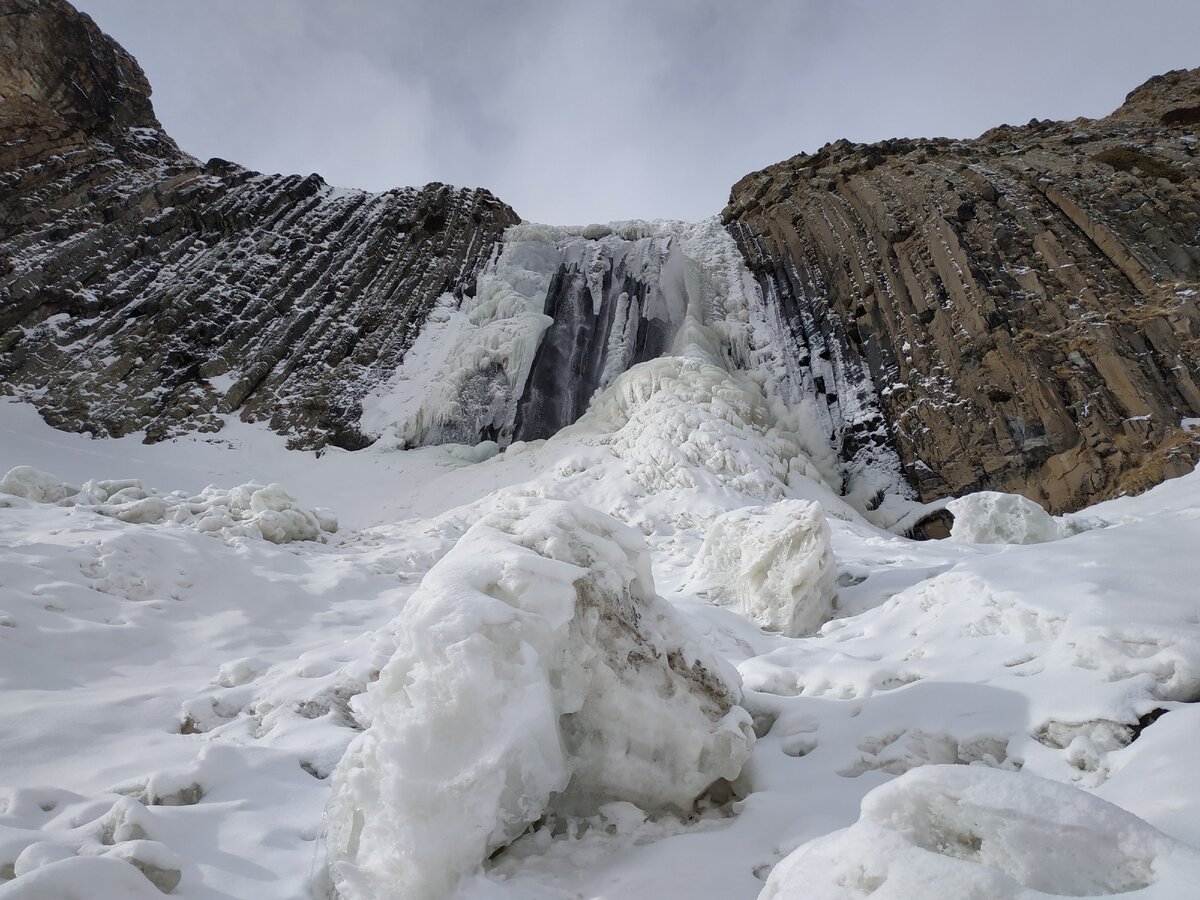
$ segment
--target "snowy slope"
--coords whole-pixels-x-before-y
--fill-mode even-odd
[[[0,898],[124,897],[259,898],[328,897],[328,806],[340,759],[360,734],[419,740],[418,722],[454,741],[448,718],[468,700],[449,671],[439,703],[398,713],[379,687],[414,660],[411,601],[476,616],[477,606],[436,606],[481,561],[562,581],[563,566],[599,566],[555,548],[554,532],[507,542],[481,538],[477,525],[543,534],[511,511],[564,504],[629,551],[641,603],[669,602],[664,647],[686,638],[739,689],[758,739],[739,777],[686,814],[656,802],[649,817],[626,799],[540,818],[498,854],[468,858],[452,891],[461,898],[755,898],[802,896],[819,875],[827,897],[896,896],[926,872],[942,896],[1185,896],[1200,840],[1200,790],[1189,771],[1200,724],[1200,626],[1195,585],[1200,583],[1200,474],[1170,482],[1141,497],[1112,501],[1058,524],[1062,539],[1029,545],[909,541],[876,527],[845,500],[823,429],[787,398],[731,282],[708,296],[734,308],[719,315],[689,305],[668,355],[609,373],[584,416],[548,440],[401,449],[427,384],[493,352],[528,359],[535,346],[513,329],[498,343],[463,342],[469,311],[447,310],[447,330],[423,349],[429,372],[398,374],[395,395],[375,399],[382,440],[364,451],[293,452],[266,429],[230,421],[218,435],[192,435],[153,445],[56,433],[24,405],[0,404],[0,471],[29,464],[77,487],[90,479],[140,479],[145,493],[189,502],[206,487],[280,483],[302,509],[331,508],[341,527],[323,539],[274,544],[247,528],[199,532],[195,515],[126,522],[91,503],[0,497]],[[728,600],[770,586],[773,605],[820,600],[824,539],[833,555],[837,600],[758,622],[804,622],[793,637],[755,625],[753,605]],[[1087,824],[1087,838],[1112,847],[1105,876],[1056,879],[1055,835]],[[651,712],[608,716],[610,734],[631,744],[663,733],[665,717]],[[467,844],[432,813],[413,824],[425,846]],[[824,520],[791,541],[745,523],[817,516]],[[913,504],[892,496],[879,508],[896,518]],[[686,257],[720,270],[693,240]],[[514,714],[544,716],[549,708],[513,703]],[[556,251],[584,237],[551,234]],[[411,867],[401,855],[370,865]],[[475,794],[445,793],[468,807]]]

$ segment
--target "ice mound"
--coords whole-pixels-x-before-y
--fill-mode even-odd
[[[866,795],[857,824],[804,845],[775,867],[759,900],[846,900],[868,896],[875,900],[908,900],[918,897],[976,898],[980,900],[1030,900],[1041,897],[1095,897],[1136,892],[1135,896],[1188,897],[1200,872],[1200,854],[1128,812],[1079,789],[1032,776],[973,766],[927,766],[912,771]]]
[[[946,507],[954,516],[950,539],[958,542],[990,544],[1031,544],[1057,540],[1065,536],[1061,525],[1037,503],[1021,495],[985,491],[967,495],[949,502]]]
[[[732,607],[766,629],[794,637],[814,632],[834,613],[837,574],[828,525],[820,503],[798,500],[785,500],[772,505],[737,509],[719,516],[710,527],[690,575],[690,588],[702,592],[715,602]]]
[[[216,534],[225,538],[241,537],[260,539],[279,544],[295,541],[318,541],[337,530],[337,519],[327,510],[302,506],[278,484],[265,485],[249,483],[226,489],[209,486],[193,497],[179,491],[161,495],[147,489],[137,480],[89,480],[79,487],[68,484],[54,476],[29,466],[19,466],[10,470],[0,481],[0,492],[43,503],[88,507],[100,514],[133,524],[157,524],[172,522],[189,526],[202,533]]]
[[[21,465],[10,469],[0,480],[0,493],[8,494],[41,503],[56,503],[79,492],[79,488],[66,483],[57,477],[30,466]]]
[[[820,475],[805,455],[795,436],[780,429],[759,387],[697,356],[663,357],[634,366],[617,378],[611,387],[597,397],[579,424],[608,434],[607,441],[616,454],[630,463],[632,473],[648,490],[707,487],[729,489],[764,500],[781,500],[789,478],[796,472],[820,481]]]
[[[328,843],[331,876],[343,900],[444,898],[491,854],[549,813],[569,817],[594,815],[607,803],[627,801],[650,813],[687,812],[714,781],[737,778],[753,744],[750,716],[741,706],[738,676],[697,639],[671,606],[656,595],[643,536],[609,516],[579,504],[516,496],[483,517],[427,575],[396,621],[397,650],[363,700],[362,711],[369,728],[352,744],[332,777]]]

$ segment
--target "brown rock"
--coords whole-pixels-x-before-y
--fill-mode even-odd
[[[768,296],[776,297],[792,323],[798,354],[828,361],[827,401],[856,394],[855,410],[830,410],[846,435],[876,414],[884,424],[871,426],[900,456],[907,479],[926,501],[986,488],[1021,492],[1059,513],[1187,471],[1200,447],[1179,429],[1180,418],[1200,415],[1200,242],[1200,168],[1187,111],[1200,95],[1200,70],[1167,73],[1134,90],[1123,107],[1107,119],[996,128],[975,141],[915,140],[864,146],[842,141],[749,175],[735,186],[723,217]]]

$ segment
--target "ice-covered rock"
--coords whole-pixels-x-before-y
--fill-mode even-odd
[[[1037,503],[1021,495],[985,491],[967,495],[949,502],[945,507],[955,516],[950,535],[951,540],[967,543],[1008,544],[1031,544],[1057,540],[1065,535],[1059,523]]]
[[[16,858],[13,867],[13,873],[15,877],[20,877],[47,865],[71,858],[75,856],[71,849],[59,843],[52,841],[37,841],[26,846]]]
[[[774,869],[759,900],[848,900],[869,896],[874,900],[909,900],[916,897],[939,897],[1020,900],[1055,896],[1091,897],[1138,892],[1137,896],[1190,897],[1200,870],[1200,853],[1166,835],[1132,814],[1079,789],[1040,778],[976,766],[924,766],[878,788],[863,798],[859,820],[852,826],[801,846]],[[1139,893],[1152,884],[1153,892]]]
[[[278,484],[265,485],[249,483],[225,490],[211,485],[193,497],[180,491],[162,495],[149,491],[137,480],[88,480],[80,487],[67,484],[55,476],[27,466],[17,466],[0,479],[0,493],[8,493],[38,502],[88,507],[100,514],[133,524],[157,524],[173,522],[225,538],[246,537],[279,544],[302,540],[319,541],[339,527],[335,516],[328,510],[303,506]]]
[[[785,500],[772,505],[737,509],[719,516],[710,527],[691,573],[691,588],[701,591],[714,602],[732,607],[766,629],[795,637],[813,632],[832,617],[836,595],[836,563],[831,546],[829,526],[819,503],[800,500]]]
[[[613,518],[580,504],[514,497],[482,518],[428,574],[397,620],[397,650],[365,697],[362,713],[369,726],[349,749],[333,775],[328,840],[331,877],[344,900],[445,898],[460,879],[546,814],[587,817],[614,800],[630,802],[649,813],[687,812],[710,784],[737,777],[754,743],[749,714],[741,708],[738,675],[701,643],[671,607],[655,594],[644,538]]]

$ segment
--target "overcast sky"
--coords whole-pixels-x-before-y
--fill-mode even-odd
[[[337,0],[82,0],[77,4],[139,59],[153,86],[157,116],[184,149],[203,159],[216,155],[268,172],[318,172],[331,184],[376,189],[436,181],[489,187],[527,219],[560,224],[656,217],[694,219],[720,212],[736,179],[757,168],[842,137],[864,142],[899,136],[974,136],[998,123],[1106,114],[1147,77],[1169,69],[1200,66],[1200,0],[875,0]]]

